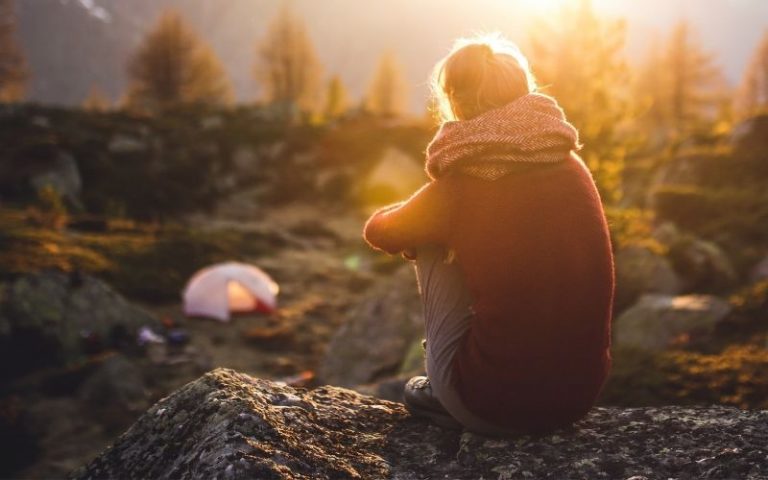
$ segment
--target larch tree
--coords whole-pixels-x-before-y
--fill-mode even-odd
[[[543,93],[553,95],[562,106],[568,118],[580,132],[580,140],[584,146],[581,155],[593,174],[604,201],[610,203],[617,202],[621,196],[621,180],[627,144],[620,131],[621,124],[627,120],[631,107],[627,81],[629,72],[624,56],[625,24],[622,19],[605,19],[597,15],[590,0],[582,0],[578,3],[564,5],[558,15],[540,21],[530,32],[532,68]]]
[[[633,81],[634,96],[640,110],[640,120],[645,130],[649,128],[654,131],[662,129],[666,125],[669,114],[664,102],[659,101],[658,95],[665,87],[661,72],[663,61],[661,45],[654,37],[651,42],[644,57],[636,69]]]
[[[17,31],[17,19],[15,9],[15,2],[11,0],[0,0],[0,102],[12,102],[20,100],[24,96],[27,78],[27,68],[25,59],[16,37]]]
[[[128,68],[130,83],[126,98],[127,107],[150,111],[157,111],[185,105],[219,105],[231,103],[232,97],[232,89],[223,67],[213,50],[199,38],[195,32],[185,23],[180,13],[174,10],[167,10],[160,17],[153,29],[148,33],[130,61]]]
[[[393,117],[402,116],[407,108],[407,85],[403,77],[402,68],[392,52],[386,52],[380,59],[369,87],[365,100],[365,107],[368,112],[383,117]]]
[[[712,55],[704,51],[699,44],[689,23],[683,20],[677,23],[669,37],[658,73],[662,79],[662,87],[657,92],[657,102],[663,102],[668,113],[668,120],[671,131],[679,141],[703,127],[702,125],[716,116],[724,94],[724,82],[722,74],[716,66]]]
[[[767,29],[753,54],[745,72],[742,82],[741,90],[738,97],[738,107],[740,115],[746,117],[768,112],[768,31]]]
[[[730,101],[723,75],[715,65],[712,56],[704,51],[697,42],[694,33],[686,21],[680,21],[662,43],[652,42],[645,59],[638,68],[635,85],[635,96],[643,107],[638,117],[638,121],[644,131],[652,134],[656,148],[663,146],[675,147],[696,134],[714,133],[718,130],[728,130],[730,123]]]
[[[341,117],[348,110],[349,102],[347,91],[339,75],[333,75],[328,83],[325,100],[324,113],[325,118],[331,120]]]
[[[276,16],[269,25],[266,35],[257,47],[257,59],[254,70],[255,76],[263,87],[266,101],[278,109],[285,118],[293,118],[297,115],[304,115],[317,111],[320,95],[322,70],[304,22],[288,5],[284,4]]]
[[[112,103],[108,96],[104,92],[102,89],[97,86],[93,86],[90,90],[88,95],[84,100],[82,104],[82,108],[87,111],[96,112],[105,112],[111,109]]]

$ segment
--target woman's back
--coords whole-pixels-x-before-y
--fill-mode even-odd
[[[523,166],[520,171],[492,181],[464,176],[451,178],[457,199],[453,206],[449,244],[455,251],[468,288],[473,297],[476,316],[454,360],[457,386],[467,406],[478,415],[515,428],[539,428],[528,423],[533,419],[566,423],[590,408],[599,391],[609,367],[608,352],[613,284],[613,268],[609,236],[600,200],[589,173],[573,154],[568,160],[552,165]]]

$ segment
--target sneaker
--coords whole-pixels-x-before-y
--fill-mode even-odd
[[[424,376],[417,376],[412,378],[406,383],[403,396],[405,405],[412,415],[431,419],[434,423],[445,428],[455,430],[462,430],[463,426],[447,412],[438,399],[433,393],[429,379]]]

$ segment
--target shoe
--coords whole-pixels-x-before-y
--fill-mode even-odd
[[[462,430],[463,426],[447,412],[439,400],[433,393],[429,379],[424,376],[417,376],[412,378],[406,383],[403,396],[405,405],[411,414],[415,416],[424,417],[428,418],[438,425],[445,428],[455,430]]]

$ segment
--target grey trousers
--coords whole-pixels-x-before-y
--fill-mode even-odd
[[[448,412],[469,430],[482,434],[501,435],[513,433],[498,427],[476,416],[465,407],[453,385],[452,362],[462,336],[470,327],[473,314],[471,310],[472,300],[466,288],[460,270],[456,264],[446,262],[446,252],[440,248],[429,247],[417,250],[415,268],[424,310],[426,345],[426,370],[433,392]]]

